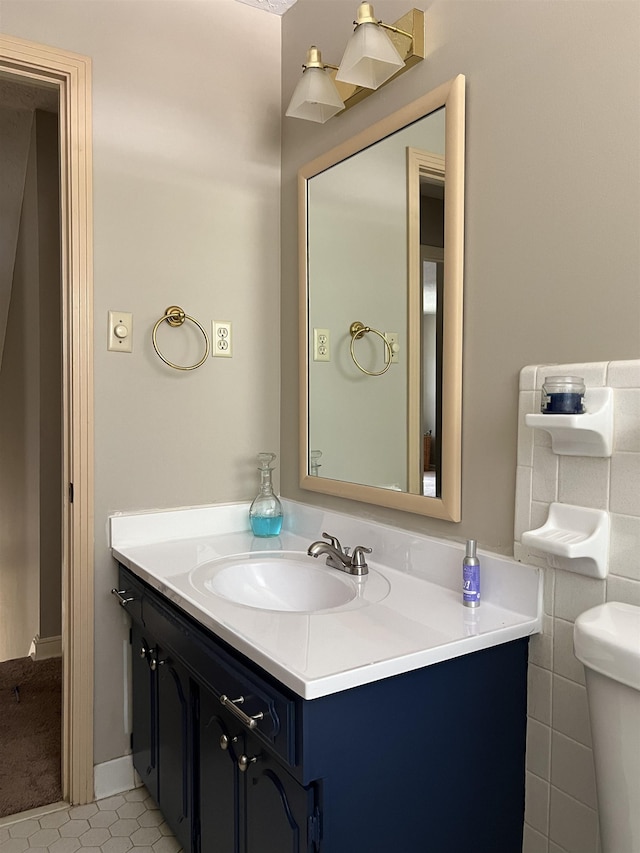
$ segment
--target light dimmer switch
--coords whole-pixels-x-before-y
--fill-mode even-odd
[[[108,328],[108,351],[132,352],[132,313],[123,312],[109,311]]]

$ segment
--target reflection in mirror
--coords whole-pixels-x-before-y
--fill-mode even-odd
[[[302,168],[299,174],[301,304],[301,488],[453,520],[460,518],[460,440],[464,106],[464,79],[462,75]]]
[[[444,268],[444,248],[430,245],[421,245],[422,328],[422,432],[423,436],[422,461],[423,495],[433,497],[441,495],[441,457],[437,440],[441,430],[441,400],[442,392],[441,371],[442,351],[439,343],[442,339],[442,303]]]
[[[408,220],[411,245],[420,244],[417,251],[420,277],[417,289],[409,284],[409,314],[422,319],[419,337],[413,344],[422,354],[418,376],[407,377],[410,390],[413,382],[421,397],[415,401],[410,397],[407,416],[410,423],[415,410],[420,418],[421,438],[409,444],[408,467],[410,492],[431,497],[441,497],[442,459],[439,440],[442,429],[442,353],[444,289],[444,227],[445,156],[433,152],[407,148]],[[429,120],[440,113],[435,113],[423,120]],[[412,268],[410,256],[407,264]],[[444,125],[442,135],[444,149]]]

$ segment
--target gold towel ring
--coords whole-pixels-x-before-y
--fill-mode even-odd
[[[379,376],[384,374],[391,366],[393,353],[391,346],[385,335],[378,330],[364,325],[359,321],[354,321],[351,325],[349,330],[351,335],[350,352],[352,358],[356,366],[364,373],[370,376]],[[378,335],[383,341],[385,345],[387,358],[386,366],[380,371],[376,372],[372,372],[364,368],[358,361],[355,355],[354,348],[355,341],[363,336],[367,332],[372,332]]]
[[[188,315],[178,306],[170,306],[166,310],[164,315],[156,323],[153,329],[152,340],[155,351],[162,361],[172,368],[185,371],[189,370],[193,370],[201,366],[206,360],[209,354],[210,348],[209,338],[205,330],[199,322],[192,317]],[[185,320],[189,320],[195,324],[202,333],[205,340],[205,352],[202,358],[195,364],[188,366],[183,366],[177,365],[168,360],[159,350],[156,337],[159,326],[165,321],[172,327],[177,327],[182,326]]]

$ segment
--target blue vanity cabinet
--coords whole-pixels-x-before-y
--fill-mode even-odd
[[[135,687],[132,705],[132,729],[131,742],[134,766],[151,796],[158,802],[157,737],[157,678],[156,671],[150,668],[149,651],[154,644],[146,635],[142,626],[133,620],[131,631],[132,661],[132,681]]]
[[[139,773],[147,765],[150,792],[157,777],[157,802],[188,853],[521,853],[524,812],[524,774],[528,638],[520,639],[312,700],[302,699],[121,566],[120,587],[142,602],[138,612],[132,610],[134,643],[156,639],[159,649],[166,650],[165,662],[156,664],[156,684],[141,665],[134,665],[134,762]],[[240,700],[243,714],[260,717],[252,728],[220,700],[225,695]],[[171,708],[164,715],[172,724],[163,731],[163,707]],[[166,772],[173,778],[173,789],[167,789]]]
[[[199,689],[197,766],[195,775],[198,786],[200,851],[226,851],[236,853],[240,848],[240,821],[239,816],[241,776],[237,758],[244,753],[244,733],[242,725],[223,709],[218,698],[206,689]]]
[[[192,781],[193,751],[193,709],[194,695],[187,670],[166,651],[159,642],[157,649],[158,659],[157,668],[158,680],[157,746],[158,759],[158,800],[164,816],[185,851],[192,848],[192,806],[193,796]]]
[[[300,703],[302,781],[322,778],[322,853],[521,853],[524,815],[527,655],[527,637],[338,693]]]
[[[318,804],[319,784],[312,783],[306,787],[301,784],[271,755],[267,752],[255,738],[248,736],[247,741],[248,759],[256,758],[244,774],[245,791],[242,833],[245,841],[246,853],[315,853],[324,849],[320,843],[321,817]]]
[[[315,783],[305,784],[291,772],[297,751],[295,717],[296,697],[239,656],[235,659],[228,647],[121,566],[120,587],[137,602],[132,614],[133,763],[186,853],[317,853],[319,846],[318,792]],[[251,732],[220,700],[225,695],[242,698],[241,709],[247,716],[262,713],[257,729]]]
[[[188,673],[144,627],[133,622],[131,635],[132,653],[133,711],[132,745],[134,766],[151,795],[160,806],[167,821],[185,850],[191,850],[192,820],[192,799],[191,768],[193,760],[193,741],[192,710],[194,699]]]
[[[200,690],[198,772],[200,809],[199,830],[201,853],[295,853],[310,853],[315,850],[316,793],[314,786],[304,787],[275,760],[259,739],[249,733],[222,707],[218,698],[204,688]]]

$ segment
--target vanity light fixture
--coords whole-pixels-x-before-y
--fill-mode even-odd
[[[323,64],[320,50],[315,46],[311,46],[307,53],[306,63],[303,67],[303,74],[295,89],[286,113],[287,116],[323,123],[346,107],[336,87],[334,80],[326,69],[337,71],[337,67]]]
[[[371,3],[364,2],[358,7],[354,33],[347,45],[339,68],[322,62],[320,51],[314,45],[309,49],[301,80],[297,84],[286,112],[287,116],[323,123],[337,113],[354,105],[390,80],[407,70],[425,57],[424,12],[414,8],[389,26],[376,18]]]
[[[403,32],[395,27],[390,27],[375,18],[372,4],[363,1],[358,8],[354,32],[347,45],[335,79],[339,81],[375,90],[397,73],[404,65],[404,61],[385,29],[404,35],[412,40],[412,34]]]

